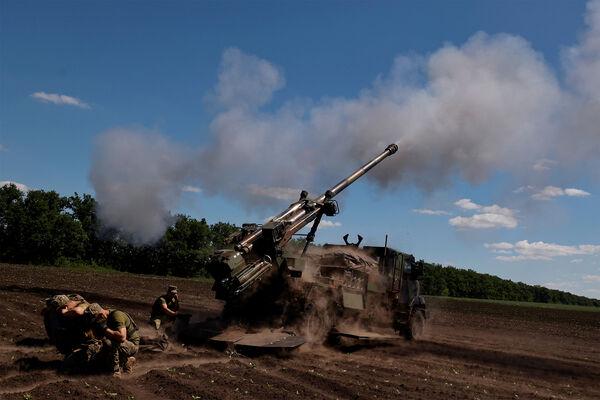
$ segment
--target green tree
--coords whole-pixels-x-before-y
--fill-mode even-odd
[[[13,184],[0,190],[0,219],[2,223],[2,258],[7,261],[21,263],[40,263],[55,264],[60,258],[78,259],[83,256],[86,237],[80,223],[73,218],[68,207],[68,200],[53,191],[46,192],[39,190],[28,191],[26,195],[17,191]]]
[[[86,237],[80,223],[73,218],[68,209],[68,200],[54,191],[47,192],[35,190],[37,191],[29,191],[24,203],[26,213],[24,227],[26,241],[22,244],[28,248],[28,262],[39,263],[55,263],[61,257],[72,259],[78,259],[83,256],[86,242]]]
[[[24,195],[14,184],[11,184],[0,187],[0,256],[3,261],[16,262],[22,257],[23,251],[22,244],[24,241],[23,232],[24,228],[22,224],[25,218]]]
[[[102,260],[101,253],[102,242],[98,236],[100,228],[96,212],[97,204],[94,198],[88,194],[79,195],[77,192],[68,198],[68,206],[72,213],[73,218],[80,224],[86,236],[86,242],[84,258],[88,261],[93,262],[98,262]]]
[[[600,300],[591,299],[569,293],[538,286],[527,285],[523,283],[506,280],[487,274],[480,274],[475,271],[455,268],[450,266],[446,267],[436,264],[426,264],[422,284],[423,294],[434,295],[500,300],[531,301],[549,303],[555,303],[583,305],[600,307]]]
[[[239,230],[235,225],[228,223],[218,222],[210,226],[211,240],[211,245],[213,249],[220,249],[226,247],[227,243],[226,242],[230,235]]]
[[[187,216],[180,215],[174,225],[168,228],[160,244],[161,264],[159,273],[164,274],[171,274],[179,276],[193,276],[205,273],[204,268],[207,261],[212,251],[211,240],[212,242],[212,236],[210,228],[204,219],[199,221]]]

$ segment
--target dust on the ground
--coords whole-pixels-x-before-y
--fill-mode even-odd
[[[412,342],[400,340],[374,347],[364,346],[345,351],[322,346],[306,347],[284,357],[267,356],[248,358],[203,347],[175,345],[166,352],[141,351],[135,373],[119,380],[105,375],[66,376],[55,373],[61,357],[44,340],[44,331],[40,314],[42,299],[56,293],[77,292],[94,302],[127,310],[141,325],[147,320],[152,301],[163,292],[167,282],[179,285],[183,309],[194,314],[218,314],[222,305],[213,299],[209,283],[175,279],[89,272],[72,272],[64,269],[0,264],[0,399],[224,399],[301,399],[355,399],[392,398],[415,399],[600,399],[600,313],[515,306],[441,299],[428,299],[433,316],[426,339]]]

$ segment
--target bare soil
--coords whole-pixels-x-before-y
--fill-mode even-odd
[[[43,299],[56,293],[80,293],[88,300],[127,311],[142,325],[147,318],[152,301],[170,283],[180,286],[180,299],[186,311],[206,315],[217,314],[223,305],[213,299],[209,283],[188,280],[110,273],[0,264],[0,399],[281,399],[372,399],[376,398],[431,399],[600,399],[600,313],[429,298],[431,317],[424,337],[417,341],[400,340],[385,344],[339,348],[305,346],[286,356],[265,355],[252,358],[220,352],[206,347],[175,344],[166,352],[141,351],[135,372],[120,379],[104,375],[75,376],[57,374],[61,357],[46,341],[40,313]]]

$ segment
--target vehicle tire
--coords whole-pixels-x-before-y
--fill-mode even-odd
[[[304,335],[308,342],[317,343],[324,343],[328,337],[331,330],[334,325],[334,316],[329,307],[323,308],[311,303],[306,310],[304,321]]]
[[[412,340],[418,340],[423,334],[425,326],[425,317],[423,311],[419,310],[414,312],[408,324],[406,335],[407,339]]]

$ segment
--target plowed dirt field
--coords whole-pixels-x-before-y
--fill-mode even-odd
[[[196,314],[216,314],[222,305],[213,299],[210,284],[194,281],[122,274],[0,264],[0,398],[7,399],[274,399],[600,399],[600,312],[518,306],[501,304],[430,298],[431,318],[424,339],[411,342],[400,340],[391,344],[341,349],[304,346],[285,357],[269,355],[251,358],[220,352],[206,347],[175,344],[165,352],[141,351],[135,372],[119,379],[104,375],[71,376],[56,373],[61,357],[44,339],[45,335],[40,313],[43,299],[57,293],[79,293],[89,300],[128,311],[143,326],[155,296],[163,292],[167,282],[179,285],[183,309]]]

